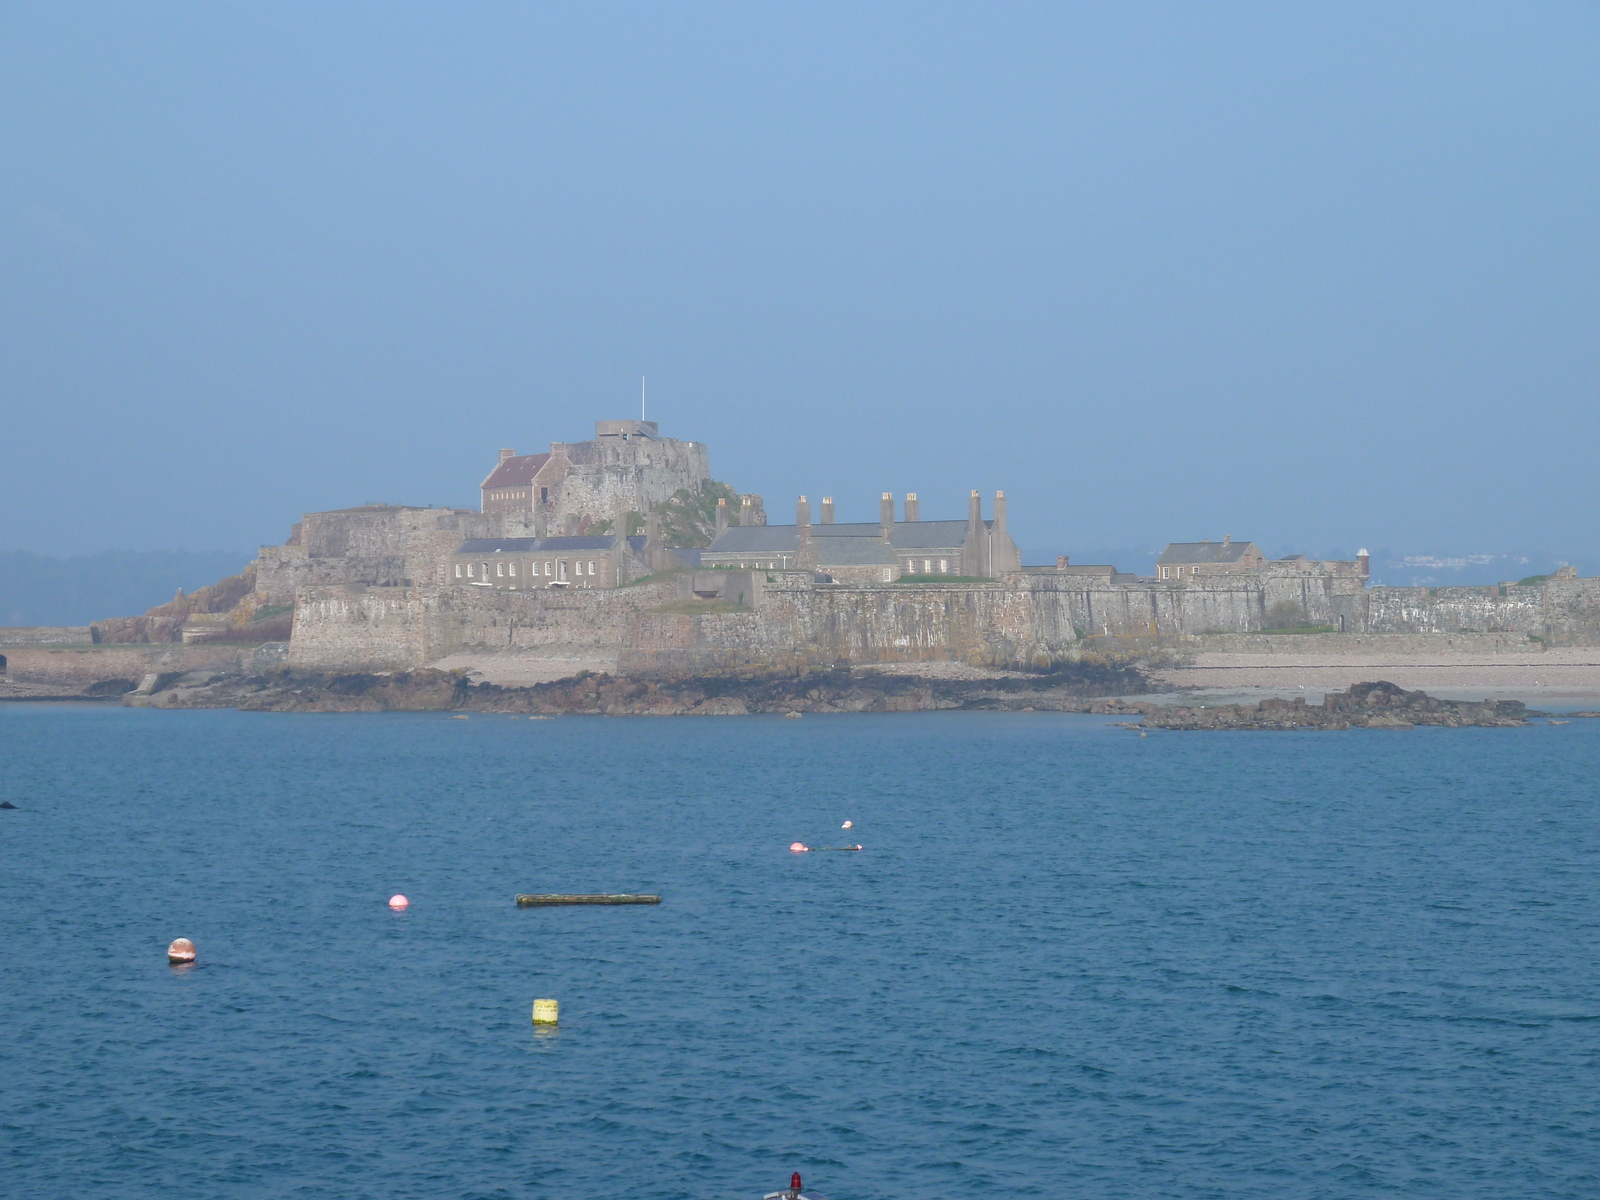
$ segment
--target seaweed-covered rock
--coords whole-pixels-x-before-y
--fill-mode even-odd
[[[1368,728],[1399,730],[1420,725],[1498,727],[1527,725],[1527,707],[1520,701],[1457,701],[1434,698],[1422,691],[1408,691],[1386,681],[1359,683],[1344,692],[1328,692],[1320,705],[1308,705],[1303,698],[1270,698],[1253,705],[1225,705],[1198,707],[1145,706],[1145,727],[1176,730],[1243,729],[1279,730]]]

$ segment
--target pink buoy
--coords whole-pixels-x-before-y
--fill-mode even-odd
[[[841,828],[846,829],[850,829],[853,825],[853,821],[847,820],[842,824]]]
[[[391,909],[395,911],[403,911],[407,909],[409,905],[409,901],[407,897],[402,894],[396,894],[389,899],[388,904]]]
[[[803,843],[796,841],[789,846],[790,851],[796,853],[808,851],[809,848]]]
[[[167,953],[170,964],[181,964],[194,963],[196,956],[196,946],[189,938],[178,938],[170,944]]]

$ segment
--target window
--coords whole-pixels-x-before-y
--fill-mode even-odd
[[[455,563],[455,577],[459,579],[463,577],[462,563]]]
[[[882,572],[882,582],[891,582],[893,578],[893,573],[892,568],[885,567]]]
[[[932,561],[924,559],[922,563],[923,574],[932,574]]]
[[[517,565],[514,561],[509,564],[509,575],[513,577],[517,576]]]
[[[553,564],[547,560],[544,564],[544,576],[550,576],[553,574]]]
[[[939,559],[939,573],[948,573],[948,560],[944,559]]]
[[[588,574],[591,576],[595,575],[596,571],[596,566],[595,562],[591,560],[588,564]]]
[[[475,570],[474,565],[469,563],[467,566],[467,578],[473,578]]]
[[[505,575],[505,566],[504,562],[496,562],[496,576],[503,578]]]

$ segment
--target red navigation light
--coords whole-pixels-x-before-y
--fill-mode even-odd
[[[792,1172],[790,1187],[792,1191],[797,1192],[802,1191],[802,1184],[800,1172]]]

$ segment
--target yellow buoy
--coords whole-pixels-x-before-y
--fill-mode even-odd
[[[558,1024],[559,1006],[558,1001],[554,999],[536,999],[533,1004],[532,1013],[532,1021],[536,1024]]]

